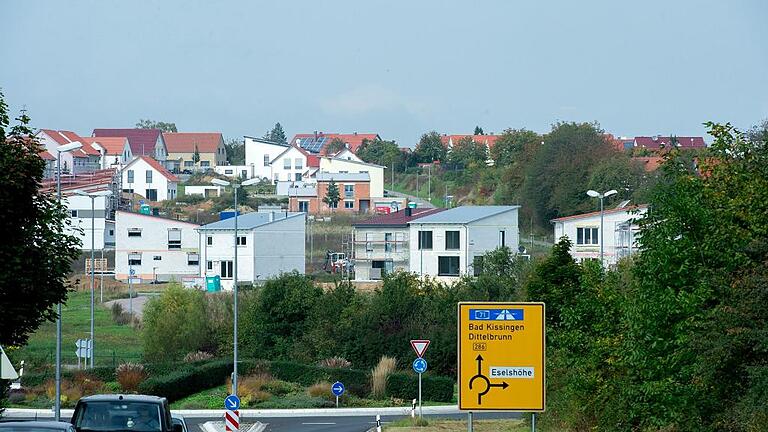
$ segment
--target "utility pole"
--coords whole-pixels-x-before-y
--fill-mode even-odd
[[[431,202],[431,173],[432,163],[430,163],[430,165],[428,167],[428,201]]]

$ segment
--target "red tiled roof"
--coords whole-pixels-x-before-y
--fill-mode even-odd
[[[671,148],[671,137],[656,136],[652,137],[648,136],[639,136],[634,138],[634,146],[637,148],[642,148],[655,150],[656,149],[660,149],[662,144],[667,149]],[[707,148],[703,137],[676,137],[678,148],[684,149]]]
[[[426,208],[418,209],[413,209],[411,216],[407,216],[404,208],[396,212],[377,216],[367,220],[352,225],[354,226],[364,227],[369,226],[405,226],[409,222],[415,219],[444,211],[444,208]]]
[[[208,132],[194,133],[185,132],[183,133],[162,133],[169,153],[194,153],[196,145],[199,153],[217,153],[219,146],[223,141],[222,134],[218,132],[206,133]]]
[[[651,172],[656,170],[664,162],[664,158],[660,156],[652,156],[648,157],[632,157],[632,161],[637,161],[643,164],[643,167],[646,172]]]
[[[72,131],[60,130],[59,131],[48,129],[40,129],[44,132],[60,145],[64,145],[73,142],[80,142],[84,146],[78,151],[73,152],[73,156],[82,158],[86,155],[99,156],[100,153],[88,145],[82,137]]]
[[[106,150],[106,155],[121,155],[123,151],[126,139],[126,137],[83,137],[84,142],[90,146],[97,143]]]
[[[490,150],[493,146],[499,137],[498,135],[464,135],[460,134],[456,135],[441,135],[441,141],[447,148],[450,142],[452,145],[456,145],[461,139],[468,137],[472,138],[473,141],[478,144],[484,144]]]
[[[573,220],[596,216],[600,216],[600,211],[596,211],[592,212],[580,214],[553,219],[552,218],[551,222],[560,222],[569,220]],[[621,208],[611,209],[606,209],[603,213],[604,215],[617,213],[633,211],[634,210],[647,208],[648,207],[647,203],[642,205],[638,205],[625,207]]]
[[[318,138],[322,136],[326,138],[326,145],[337,138],[345,142],[353,153],[355,154],[365,139],[371,141],[378,139],[379,135],[375,133],[356,133],[350,134],[328,133],[317,133]],[[296,144],[297,139],[315,138],[315,133],[310,134],[296,134],[288,144]],[[322,149],[320,153],[324,153]]]
[[[42,150],[39,154],[40,157],[45,160],[50,160],[55,161],[56,159],[55,157],[51,155],[48,151]]]
[[[124,129],[93,129],[92,137],[127,137],[131,150],[134,156],[148,156],[152,155],[158,138],[162,133],[160,129],[144,129],[129,128]]]
[[[65,137],[58,133],[58,131],[49,129],[41,129],[41,131],[45,133],[60,145],[64,145],[69,143],[70,141]]]
[[[159,163],[159,162],[152,158],[147,156],[140,156],[136,158],[131,163],[139,159],[143,160],[167,179],[172,182],[178,182],[179,179]]]

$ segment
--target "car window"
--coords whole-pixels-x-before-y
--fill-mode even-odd
[[[154,403],[118,401],[98,401],[83,403],[82,409],[78,409],[78,414],[74,421],[74,426],[81,431],[95,430],[104,431],[117,431],[160,432],[162,428],[162,419],[159,405]]]

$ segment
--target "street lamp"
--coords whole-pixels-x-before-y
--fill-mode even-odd
[[[94,335],[94,309],[95,287],[95,254],[95,202],[96,198],[112,196],[111,190],[106,190],[89,193],[78,189],[74,194],[87,197],[91,199],[91,273],[91,286],[90,331],[90,368],[94,367],[95,348]],[[105,213],[106,211],[106,204],[105,207]]]
[[[55,391],[54,412],[56,421],[60,421],[61,415],[60,411],[61,387],[61,354],[62,324],[61,320],[62,312],[62,305],[58,302],[57,309],[56,334],[56,354],[55,383]],[[57,200],[60,205],[61,202],[61,153],[70,152],[78,149],[83,146],[80,142],[75,141],[56,148],[57,154]]]
[[[599,192],[592,190],[587,191],[587,195],[594,198],[598,198],[600,201],[600,262],[601,266],[604,266],[604,233],[603,229],[604,213],[604,199],[617,193],[617,190],[610,190],[601,194]]]
[[[211,183],[218,186],[232,186],[234,197],[234,253],[233,272],[234,312],[233,335],[233,361],[232,394],[237,396],[237,375],[238,353],[238,283],[237,279],[238,257],[237,251],[238,235],[238,189],[242,186],[247,186],[255,184],[259,182],[259,178],[254,178],[237,183],[214,178]]]

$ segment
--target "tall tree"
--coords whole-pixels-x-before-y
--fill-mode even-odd
[[[324,149],[324,153],[327,155],[332,155],[337,153],[341,151],[346,148],[346,143],[342,140],[338,138],[333,138],[330,143],[327,144]]]
[[[57,315],[54,306],[58,303],[66,301],[67,290],[71,285],[67,278],[72,261],[80,255],[78,238],[65,233],[70,224],[66,207],[58,203],[56,196],[40,191],[40,184],[43,178],[45,163],[38,154],[44,149],[33,137],[29,116],[23,114],[17,119],[19,123],[6,132],[9,121],[6,102],[0,92],[0,143],[4,143],[0,152],[0,181],[5,186],[0,191],[0,236],[3,240],[0,251],[0,345],[11,346],[25,344],[30,333],[36,330],[43,321],[54,321]]]
[[[340,192],[338,187],[335,181],[332,178],[328,185],[328,188],[325,196],[322,201],[327,204],[332,210],[337,207],[340,200]]]
[[[484,165],[487,158],[487,148],[484,144],[475,142],[472,137],[467,136],[454,143],[448,155],[448,159],[451,164],[466,166],[480,166]]]
[[[371,140],[365,139],[355,154],[365,162],[372,163],[381,165],[390,166],[395,162],[399,162],[402,154],[397,145],[394,141],[378,140]]]
[[[435,161],[445,161],[446,159],[447,151],[446,146],[442,143],[440,135],[435,131],[430,132],[422,135],[422,136],[414,151],[418,161],[424,163],[429,163]]]
[[[474,130],[474,135],[484,135],[484,131],[483,130],[480,126],[476,126]]]
[[[196,167],[200,160],[200,155],[199,150],[197,144],[195,144],[194,149],[194,151],[192,159]]]
[[[237,139],[229,139],[225,144],[225,148],[227,156],[227,159],[230,165],[245,165],[245,152],[244,143]]]
[[[158,121],[147,119],[141,119],[136,123],[135,127],[139,129],[159,129],[164,132],[171,132],[175,133],[178,132],[176,125],[173,123]]]
[[[497,166],[509,166],[525,156],[526,151],[541,143],[542,137],[538,134],[532,131],[524,129],[507,129],[498,137],[490,151],[491,157],[495,162]]]
[[[287,138],[282,126],[278,121],[273,128],[266,134],[264,138],[277,143],[287,144]]]

